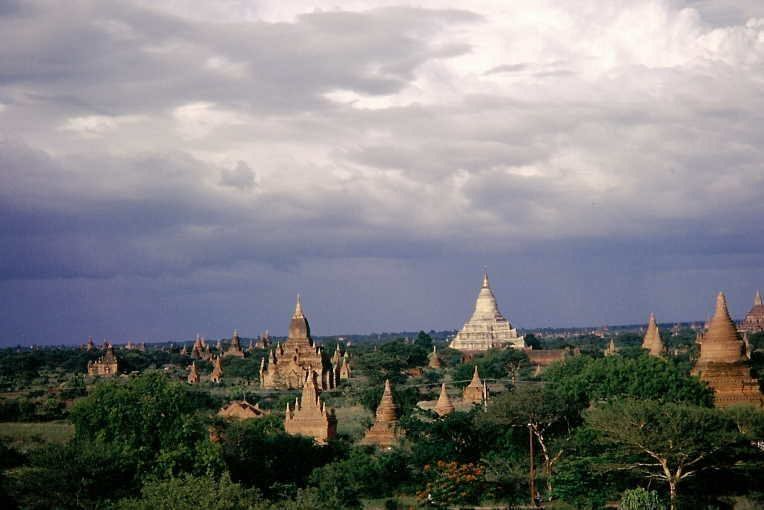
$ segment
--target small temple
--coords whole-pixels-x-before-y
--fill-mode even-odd
[[[311,337],[309,324],[304,314],[301,303],[300,296],[298,295],[294,313],[291,320],[287,339],[283,346],[279,344],[269,352],[267,367],[265,363],[265,359],[261,359],[260,376],[261,387],[268,389],[293,389],[302,387],[309,374],[316,370],[319,374],[318,386],[322,389],[330,389],[334,387],[335,379],[330,362],[326,359],[320,346],[316,345]]]
[[[92,336],[91,338],[90,336],[86,345],[86,349],[88,352],[94,350],[95,348],[95,347]]]
[[[211,371],[210,381],[214,383],[220,383],[222,379],[223,373],[221,361],[221,356],[216,356],[215,360],[212,372]]]
[[[440,393],[434,410],[440,417],[450,414],[454,412],[455,408],[447,392],[445,383],[442,383]]]
[[[303,385],[302,398],[296,400],[293,408],[287,403],[284,425],[286,433],[294,435],[312,436],[317,443],[324,444],[330,439],[336,437],[337,420],[333,409],[327,410],[326,406],[319,397],[318,374],[311,370],[307,376]]]
[[[270,411],[261,409],[257,403],[253,405],[245,400],[233,400],[218,411],[217,415],[224,418],[229,419],[243,420],[260,418],[271,413]]]
[[[268,329],[263,333],[261,333],[255,347],[261,349],[267,349],[271,344],[270,335]]]
[[[504,316],[499,311],[496,299],[491,289],[488,278],[487,271],[484,271],[483,280],[476,302],[473,314],[458,333],[450,344],[451,348],[467,352],[484,351],[494,348],[502,348],[511,347],[521,349],[525,347],[524,339]]]
[[[212,356],[209,345],[205,341],[201,336],[197,334],[195,341],[193,345],[191,353],[191,357],[195,359],[210,360]]]
[[[472,380],[470,383],[463,391],[463,402],[471,404],[483,404],[487,399],[487,386],[480,378],[477,364],[474,369]]]
[[[191,365],[190,368],[189,374],[187,377],[187,382],[190,384],[198,384],[200,381],[200,376],[194,361]]]
[[[114,353],[111,344],[109,344],[105,349],[105,353],[95,361],[89,361],[87,365],[87,374],[93,376],[112,376],[118,373],[118,361]]]
[[[648,350],[650,355],[660,357],[664,355],[666,349],[661,337],[660,331],[657,325],[654,313],[650,313],[647,330],[643,338],[642,348]]]
[[[764,397],[760,391],[758,381],[751,376],[744,345],[740,338],[728,311],[725,295],[721,291],[717,297],[715,313],[708,323],[708,330],[697,338],[700,344],[700,355],[691,372],[708,384],[714,392],[716,406],[725,407],[737,404],[748,404],[760,407],[764,405]]]
[[[740,331],[746,333],[757,333],[764,332],[764,305],[762,301],[762,297],[759,291],[757,291],[754,298],[753,306],[742,321],[739,328]]]
[[[403,435],[403,430],[399,427],[398,416],[398,408],[394,402],[390,382],[386,379],[383,395],[379,404],[376,410],[375,422],[362,439],[361,444],[377,445],[384,448],[388,448],[396,444]]]
[[[230,345],[226,350],[223,356],[226,357],[244,357],[245,355],[241,345],[239,336],[237,330],[234,330]]]
[[[608,344],[608,345],[604,351],[604,355],[607,356],[613,356],[617,354],[618,353],[618,349],[614,341],[615,340],[611,338]]]
[[[350,357],[348,352],[346,351],[343,355],[341,364],[339,370],[339,377],[337,381],[335,381],[335,385],[339,383],[339,381],[344,380],[348,380],[352,378],[352,372],[350,362]]]
[[[433,346],[433,351],[428,356],[428,368],[433,369],[439,369],[442,367],[442,363],[438,355],[436,346]]]

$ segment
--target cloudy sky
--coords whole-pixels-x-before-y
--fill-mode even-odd
[[[764,279],[764,6],[760,0],[535,0],[447,2],[193,0],[60,2],[0,0],[0,343],[81,343],[89,336],[117,341],[187,338],[198,332],[210,337],[263,331],[284,334],[298,291],[316,334],[458,328],[471,312],[484,265],[488,267],[500,307],[519,328],[644,322],[651,310],[664,322],[703,319],[712,311],[716,291],[727,291],[733,315],[742,317]]]

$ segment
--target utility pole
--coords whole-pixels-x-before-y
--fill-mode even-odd
[[[529,479],[531,504],[535,506],[536,490],[536,474],[535,461],[534,440],[532,428],[532,424],[528,423],[529,437],[530,465],[530,470],[529,474],[530,480]]]

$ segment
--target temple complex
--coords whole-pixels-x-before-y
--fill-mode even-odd
[[[188,376],[186,381],[190,384],[198,384],[200,381],[200,377],[194,361],[190,367],[190,371]]]
[[[394,402],[390,382],[386,379],[383,395],[379,405],[376,410],[375,422],[362,439],[361,444],[374,444],[385,448],[389,448],[399,440],[403,433],[399,426],[398,419],[398,409]]]
[[[294,410],[287,403],[284,426],[287,433],[294,435],[303,435],[313,437],[317,443],[323,444],[336,436],[337,420],[333,409],[328,410],[319,397],[318,374],[311,370],[308,374],[303,385],[302,398],[295,401]]]
[[[212,372],[210,377],[210,381],[214,383],[220,383],[222,378],[223,372],[221,362],[221,356],[216,356]]]
[[[436,346],[433,346],[433,351],[428,356],[428,368],[433,369],[441,369],[442,365],[441,361],[438,355]]]
[[[660,331],[657,325],[654,313],[650,313],[647,330],[643,339],[642,348],[648,350],[650,355],[660,357],[664,355],[665,351],[665,346],[661,337]]]
[[[477,365],[475,365],[473,376],[469,385],[463,390],[463,400],[465,403],[476,404],[482,404],[487,398],[487,386],[481,381]]]
[[[442,383],[440,393],[434,410],[436,414],[440,416],[444,416],[453,412],[454,412],[455,408],[447,392],[445,383]]]
[[[746,333],[755,333],[764,332],[764,305],[762,301],[762,297],[759,291],[757,291],[754,300],[753,306],[740,325],[739,330]]]
[[[267,330],[263,333],[261,333],[255,347],[262,349],[267,349],[271,344],[270,336],[268,330]]]
[[[212,356],[211,352],[210,347],[201,336],[197,334],[195,341],[193,345],[191,353],[191,357],[195,359],[210,360]]]
[[[604,355],[607,356],[612,356],[617,354],[618,350],[617,346],[615,344],[614,339],[611,338],[608,344],[608,345],[604,351]]]
[[[267,368],[265,364],[265,359],[261,360],[260,376],[261,386],[268,389],[289,389],[300,388],[308,378],[309,374],[316,370],[319,374],[318,384],[321,389],[330,389],[334,387],[335,380],[331,365],[324,357],[322,349],[316,345],[310,335],[310,328],[302,308],[300,298],[298,294],[295,310],[290,323],[288,337],[283,346],[279,345],[270,351]]]
[[[502,348],[511,347],[520,349],[525,347],[524,338],[518,335],[517,331],[499,311],[495,297],[490,287],[487,272],[484,272],[483,281],[475,306],[473,314],[456,336],[450,345],[451,348],[469,352],[484,351],[494,348]]]
[[[234,330],[230,345],[226,350],[223,357],[244,357],[245,355],[241,345],[239,336],[237,330]]]
[[[105,353],[95,361],[89,361],[87,365],[87,374],[93,376],[97,375],[100,376],[111,376],[118,373],[118,361],[113,351],[111,344],[109,344],[105,351]]]
[[[725,296],[721,291],[717,297],[715,313],[709,322],[708,329],[700,338],[700,355],[691,373],[707,383],[714,391],[716,407],[725,407],[736,404],[749,404],[762,407],[764,403],[764,398],[760,391],[758,381],[751,376],[743,344],[729,315]]]
[[[254,419],[270,414],[270,411],[261,409],[257,403],[253,405],[245,400],[235,400],[220,409],[217,415],[227,419],[235,419],[239,420]]]

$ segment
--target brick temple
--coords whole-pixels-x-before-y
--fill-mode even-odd
[[[764,305],[762,301],[762,297],[759,291],[757,291],[754,298],[753,306],[749,312],[746,315],[739,328],[741,332],[750,333],[757,333],[764,332]]]
[[[659,328],[658,328],[654,313],[650,313],[647,330],[643,339],[642,348],[648,350],[650,355],[660,357],[664,355],[665,351],[665,346],[662,340]]]
[[[388,448],[397,443],[404,433],[399,426],[398,417],[398,409],[394,402],[390,382],[386,379],[383,395],[379,404],[376,410],[375,422],[362,439],[361,444],[377,445],[384,448]]]
[[[707,383],[714,390],[715,406],[725,407],[737,404],[748,404],[760,407],[764,405],[764,397],[760,391],[758,381],[751,376],[744,345],[729,315],[725,296],[721,291],[717,297],[715,313],[709,322],[707,331],[699,336],[700,348],[700,355],[691,373]]]
[[[328,409],[319,397],[318,374],[314,371],[310,371],[303,385],[302,398],[295,401],[294,408],[287,404],[284,425],[286,432],[293,435],[303,435],[313,437],[316,442],[323,444],[336,436],[337,420],[333,409]]]
[[[319,374],[318,386],[322,389],[330,389],[334,387],[335,379],[333,371],[320,346],[316,345],[311,337],[309,323],[303,312],[300,297],[298,294],[294,313],[291,320],[287,339],[283,346],[279,344],[269,352],[267,367],[264,359],[261,360],[260,375],[261,387],[268,389],[294,389],[302,387],[310,374],[315,371]]]

